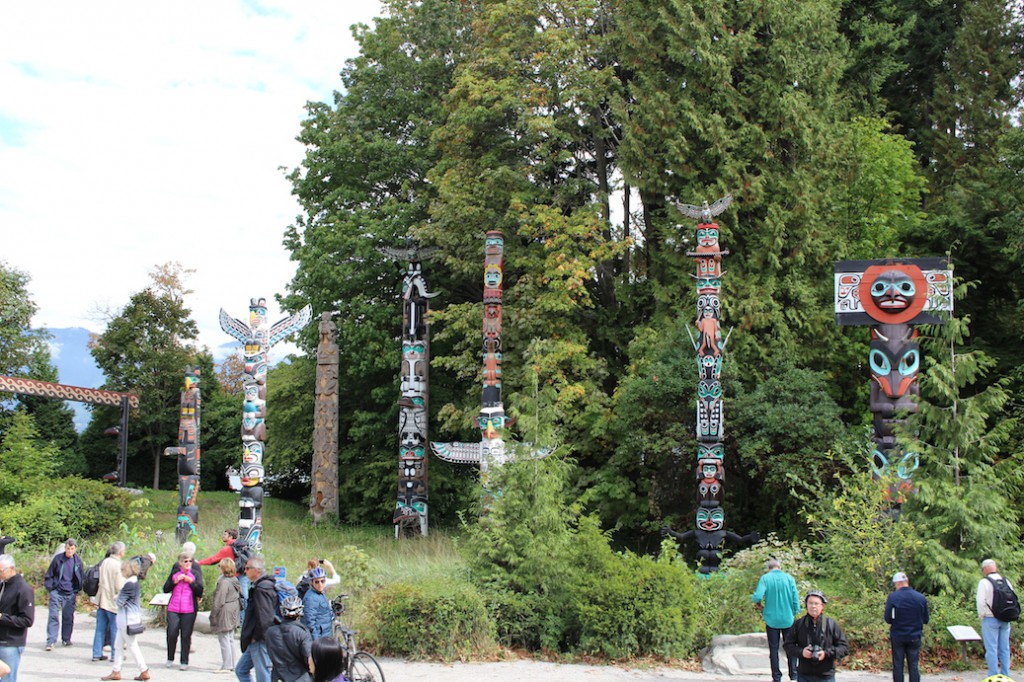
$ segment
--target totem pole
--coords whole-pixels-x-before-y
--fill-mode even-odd
[[[403,282],[403,309],[401,379],[399,405],[399,449],[398,494],[393,520],[396,538],[428,534],[428,503],[426,446],[428,442],[429,324],[427,317],[430,299],[438,294],[428,292],[428,285],[422,273],[421,261],[435,249],[418,249],[411,247],[404,249],[381,249],[383,253],[393,258],[407,261]]]
[[[896,443],[897,426],[906,422],[898,413],[915,413],[918,409],[915,396],[919,395],[918,374],[920,366],[920,349],[915,324],[938,324],[944,322],[935,312],[953,310],[953,277],[948,262],[941,258],[838,261],[835,266],[835,310],[837,325],[870,326],[869,364],[871,376],[870,403],[874,423],[872,469],[874,477],[895,476],[895,488],[889,491],[893,500],[912,489],[911,476],[919,465],[919,453],[903,451]]]
[[[505,415],[502,399],[502,356],[501,352],[504,238],[502,231],[487,231],[485,242],[485,263],[483,300],[484,306],[482,336],[483,342],[482,407],[475,421],[481,432],[481,441],[477,443],[446,443],[430,442],[434,454],[443,460],[458,463],[479,463],[483,488],[487,490],[488,472],[511,459],[501,435],[503,429],[511,425],[513,420]],[[550,448],[530,452],[530,457],[541,458],[551,453]]]
[[[709,206],[706,201],[702,207],[679,203],[675,206],[683,214],[699,221],[696,232],[696,249],[686,255],[695,259],[697,290],[696,339],[687,327],[696,356],[698,382],[696,419],[697,457],[696,477],[697,487],[697,508],[694,528],[680,534],[665,526],[664,533],[681,540],[696,539],[698,547],[697,555],[701,563],[699,573],[706,575],[717,570],[721,560],[721,548],[725,539],[743,546],[758,541],[758,533],[741,536],[725,530],[724,491],[724,427],[723,394],[720,378],[723,356],[728,339],[722,337],[720,292],[722,279],[721,259],[730,252],[719,248],[719,226],[711,220],[731,204],[731,196],[726,196]]]
[[[164,452],[165,456],[176,456],[180,498],[175,535],[178,542],[183,543],[192,535],[197,534],[198,514],[197,500],[200,484],[200,457],[201,395],[199,387],[200,371],[198,367],[188,366],[185,371],[184,388],[180,395],[180,411],[178,441],[178,446],[165,448]]]
[[[332,322],[330,312],[323,312],[319,326],[320,339],[317,350],[317,365],[312,468],[311,475],[312,483],[310,499],[310,508],[314,524],[318,523],[325,514],[330,514],[333,519],[338,520],[338,368],[339,349],[335,339],[336,325]]]
[[[239,502],[239,536],[258,554],[262,549],[262,515],[265,439],[266,380],[268,369],[268,356],[270,348],[307,325],[311,318],[311,307],[307,305],[297,313],[281,320],[268,329],[266,302],[264,298],[252,298],[248,323],[232,318],[221,308],[219,320],[222,330],[244,344],[244,372],[242,376],[244,396],[241,436],[243,449],[242,486]]]

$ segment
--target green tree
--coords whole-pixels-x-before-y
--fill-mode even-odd
[[[30,367],[33,355],[43,349],[47,336],[44,330],[31,328],[31,320],[38,307],[31,298],[28,289],[30,278],[27,274],[0,260],[0,374],[11,376],[21,376]]]
[[[31,416],[20,409],[14,413],[10,427],[0,448],[0,502],[7,504],[21,502],[35,490],[41,482],[49,480],[58,470],[59,453],[57,447],[40,439],[38,430]]]
[[[60,473],[64,475],[83,474],[89,470],[84,457],[78,447],[78,437],[74,424],[74,411],[63,401],[37,396],[19,396],[19,402],[32,417],[41,439],[56,447],[60,455]],[[30,360],[27,374],[30,378],[50,382],[58,382],[59,378],[56,368],[53,364],[48,347],[44,346],[35,351]]]
[[[151,273],[153,285],[132,295],[124,308],[108,322],[106,329],[95,340],[90,352],[106,378],[104,389],[129,392],[139,395],[140,407],[131,417],[129,451],[129,477],[141,476],[145,466],[143,458],[147,456],[151,466],[153,488],[159,489],[162,467],[174,481],[175,463],[168,457],[162,465],[163,449],[176,443],[183,369],[195,360],[197,350],[186,342],[197,337],[198,330],[183,302],[184,284],[178,275],[166,278],[166,269],[159,269]],[[100,431],[117,421],[111,410],[96,409],[92,421]]]
[[[950,317],[944,324],[929,327],[922,345],[925,367],[922,373],[919,411],[909,417],[908,451],[919,452],[921,465],[914,479],[919,491],[904,505],[906,517],[916,524],[924,541],[916,559],[923,586],[934,590],[954,593],[968,591],[976,578],[978,562],[991,555],[1000,559],[1011,572],[1024,566],[1024,559],[1016,549],[1020,539],[1020,519],[1013,501],[1020,493],[1017,473],[1020,453],[1005,449],[1013,424],[1004,414],[1007,403],[1006,379],[983,384],[994,363],[991,357],[966,345],[971,320],[965,316]],[[965,287],[960,284],[957,293],[961,298]]]

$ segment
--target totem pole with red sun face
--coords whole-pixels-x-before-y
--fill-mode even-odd
[[[713,204],[700,206],[676,203],[676,207],[682,214],[699,221],[696,231],[696,249],[687,253],[696,263],[697,300],[695,325],[697,332],[696,339],[687,327],[696,355],[698,385],[696,419],[697,454],[696,478],[697,486],[697,507],[694,527],[680,534],[665,526],[665,534],[683,540],[695,539],[698,546],[699,572],[706,575],[717,570],[721,560],[721,548],[725,539],[743,546],[758,541],[758,533],[742,536],[725,530],[724,489],[724,420],[723,393],[720,378],[723,357],[728,338],[722,336],[720,295],[723,273],[720,262],[730,251],[719,248],[719,225],[711,220],[729,206],[732,196],[726,196]]]
[[[940,258],[839,261],[835,266],[835,312],[837,325],[870,326],[869,364],[871,376],[870,406],[874,419],[872,470],[876,477],[895,476],[897,490],[889,491],[894,497],[912,489],[911,476],[920,463],[918,453],[901,451],[896,442],[896,426],[906,421],[898,415],[918,411],[915,396],[919,395],[918,376],[921,355],[915,324],[935,324],[944,322],[936,313],[953,311],[953,277],[947,261]]]

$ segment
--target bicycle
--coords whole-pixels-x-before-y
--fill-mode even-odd
[[[335,617],[332,626],[332,634],[342,645],[347,653],[346,677],[352,682],[385,682],[385,678],[380,665],[372,655],[364,651],[359,650],[356,637],[357,632],[341,623],[340,616],[346,612],[345,600],[350,596],[346,594],[339,594],[331,600],[331,607]]]

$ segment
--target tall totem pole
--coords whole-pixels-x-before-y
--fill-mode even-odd
[[[244,344],[244,372],[242,376],[244,395],[241,435],[243,449],[242,486],[239,502],[239,537],[258,553],[262,551],[262,513],[265,441],[266,385],[269,349],[280,341],[305,327],[311,319],[311,307],[307,305],[297,313],[281,320],[268,328],[266,300],[253,298],[250,303],[249,324],[230,317],[224,310],[220,310],[220,324],[223,331]]]
[[[393,518],[396,538],[428,534],[428,501],[426,448],[428,442],[429,334],[429,299],[437,295],[428,291],[428,283],[423,275],[421,261],[435,250],[410,247],[405,249],[382,249],[382,252],[394,259],[407,261],[403,282],[403,308],[401,378],[399,404],[399,463],[397,501]]]
[[[696,230],[696,249],[686,254],[696,262],[697,301],[695,326],[697,330],[696,339],[687,327],[695,353],[698,378],[696,420],[697,454],[696,480],[697,484],[697,506],[694,528],[681,533],[665,528],[665,533],[681,540],[695,539],[698,546],[699,572],[705,575],[718,570],[721,559],[721,548],[725,540],[744,545],[757,541],[758,533],[741,536],[725,530],[724,489],[724,422],[723,393],[720,379],[723,356],[728,339],[721,334],[721,306],[720,295],[723,273],[720,260],[730,252],[719,247],[719,225],[711,221],[731,204],[731,196],[727,196],[710,205],[696,206],[676,202],[676,207],[682,214],[700,221]]]
[[[178,446],[165,448],[164,455],[177,457],[177,470],[180,496],[175,533],[178,542],[183,543],[192,535],[197,533],[198,515],[198,507],[197,503],[200,484],[200,437],[201,415],[200,371],[198,367],[188,366],[185,371],[183,390],[180,395],[180,411],[178,441]]]
[[[485,260],[483,298],[484,309],[482,334],[483,342],[482,403],[480,412],[475,421],[481,432],[481,441],[477,443],[430,443],[434,454],[444,460],[457,463],[479,463],[481,474],[481,482],[486,490],[489,470],[505,463],[508,459],[501,433],[502,429],[511,425],[512,420],[506,417],[502,400],[502,357],[501,353],[504,237],[502,231],[487,231],[485,241]]]
[[[338,501],[338,375],[339,349],[335,339],[336,325],[332,322],[330,312],[322,312],[319,327],[320,339],[317,350],[317,366],[314,413],[313,457],[312,455],[310,509],[314,524],[318,523],[325,514],[337,521],[339,508]]]
[[[895,476],[897,490],[889,490],[894,499],[912,488],[911,477],[919,465],[919,453],[903,451],[897,444],[896,427],[906,421],[899,413],[913,413],[919,410],[914,396],[919,395],[918,374],[920,366],[920,350],[917,330],[911,325],[942,323],[937,311],[953,311],[953,279],[949,263],[941,258],[838,261],[835,266],[835,310],[837,325],[870,326],[869,366],[871,375],[870,404],[874,422],[872,469],[876,477]]]

